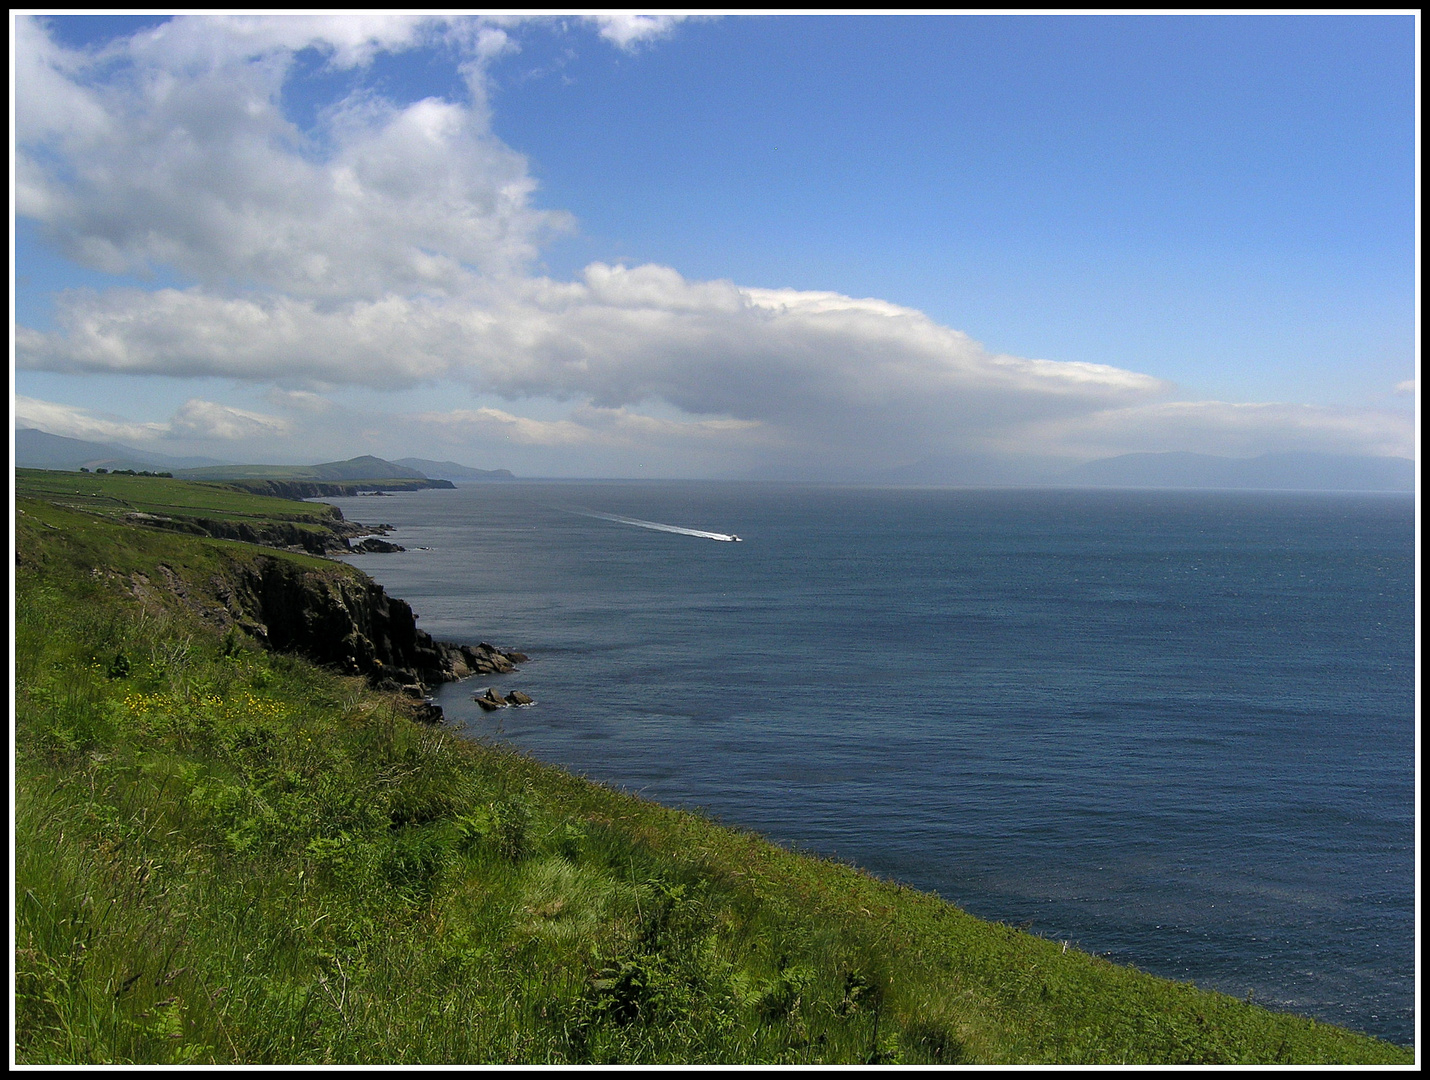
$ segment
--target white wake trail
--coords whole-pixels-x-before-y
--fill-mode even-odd
[[[601,512],[574,509],[569,512],[584,516],[647,529],[727,542],[736,542],[741,539],[737,535],[698,530],[662,523],[654,522]]]

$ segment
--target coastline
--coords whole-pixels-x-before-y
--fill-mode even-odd
[[[445,672],[446,649],[416,629],[411,610],[354,567],[26,503],[17,522],[19,693],[23,878],[57,912],[69,902],[45,877],[52,858],[104,848],[111,818],[85,819],[91,785],[133,819],[171,822],[164,829],[135,832],[114,857],[156,883],[124,900],[90,944],[85,976],[59,997],[46,971],[67,953],[38,912],[19,911],[21,1033],[34,1053],[45,1008],[61,1008],[94,977],[146,1049],[117,1050],[118,1060],[236,1060],[295,1061],[358,1053],[352,1060],[589,1060],[743,1060],[716,1038],[728,1023],[753,1034],[754,1060],[897,1062],[1116,1060],[1404,1060],[1381,1043],[1134,972],[967,914],[932,897],[605,788],[499,748],[468,745],[430,725],[394,726],[385,713],[411,694],[366,687],[403,659],[403,675]],[[289,1050],[263,1049],[242,994],[213,996],[213,985],[243,986],[254,1002],[267,1000],[252,976],[222,968],[221,928],[234,910],[251,911],[250,943],[272,941],[282,981],[311,988],[311,1018]],[[464,1052],[393,1041],[365,1024],[383,1019],[406,1031],[439,1002],[470,1016]],[[165,967],[118,998],[104,988],[130,979],[131,926],[173,936]],[[507,986],[491,1004],[508,1028],[474,1019],[472,993]],[[74,728],[74,678],[98,704],[89,728]],[[401,962],[398,983],[380,983],[372,949]],[[287,1006],[273,998],[263,1028],[288,1031]],[[244,620],[262,633],[272,651],[257,651],[235,634]],[[41,659],[59,649],[92,659],[63,669]],[[89,1060],[73,1044],[26,1060]],[[314,940],[291,937],[292,910],[317,928]],[[376,901],[363,937],[338,932]],[[68,699],[43,690],[64,669],[73,683]],[[348,657],[369,656],[360,639],[371,644],[370,668],[341,675]],[[294,644],[314,649],[326,669],[291,659]],[[153,920],[166,904],[189,912],[177,923]],[[161,958],[170,945],[150,940],[138,955]],[[117,888],[102,879],[87,887],[100,898]],[[153,1018],[177,1017],[177,1040]],[[70,603],[68,595],[104,597],[103,605]],[[549,1008],[568,1019],[554,1028],[542,1019]],[[456,903],[474,887],[487,903]],[[708,1048],[680,1042],[698,1029]],[[729,957],[711,968],[705,948]],[[211,867],[195,879],[183,867]]]

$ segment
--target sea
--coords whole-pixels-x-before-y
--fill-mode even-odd
[[[353,521],[390,523],[402,552],[348,558],[413,607],[433,637],[527,652],[519,672],[446,685],[435,695],[453,729],[474,739],[503,742],[576,773],[940,895],[967,911],[1155,973],[1410,1045],[1415,1036],[1416,758],[1415,504],[1408,494],[907,488],[673,481],[522,481],[333,500]],[[528,692],[538,704],[485,713],[471,699],[489,685]]]

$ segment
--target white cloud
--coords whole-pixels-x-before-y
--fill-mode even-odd
[[[291,421],[199,399],[191,399],[180,408],[170,422],[168,436],[176,438],[239,441],[269,436],[287,435],[292,429]]]
[[[491,133],[485,97],[485,64],[516,45],[506,31],[527,22],[566,19],[558,13],[492,13],[470,17],[357,12],[265,15],[206,12],[184,14],[94,52],[65,49],[51,40],[42,17],[16,17],[16,205],[20,214],[35,219],[68,256],[88,267],[115,274],[170,268],[210,286],[266,287],[296,297],[375,299],[388,292],[445,294],[468,286],[471,275],[522,274],[547,238],[571,228],[569,214],[535,209],[527,161]],[[463,50],[469,101],[428,98],[401,107],[361,90],[323,110],[315,132],[301,130],[283,114],[282,92],[300,51],[316,49],[333,69],[362,69],[381,52],[401,52],[442,40]],[[574,16],[623,49],[664,36],[689,14],[580,13]]]
[[[465,33],[469,39],[504,28],[510,29],[530,22],[563,23],[571,19],[595,29],[602,38],[626,51],[633,51],[637,46],[655,41],[668,35],[684,21],[718,18],[718,15],[691,13],[650,13],[628,12],[553,11],[537,14],[522,12],[481,12],[468,24]],[[474,33],[472,27],[481,28]]]
[[[184,403],[168,422],[138,422],[77,407],[23,396],[15,396],[13,409],[17,426],[32,426],[56,435],[87,440],[115,440],[145,442],[163,438],[205,441],[238,441],[291,434],[293,424],[283,419],[199,399],[191,399]]]
[[[332,68],[346,69],[367,65],[380,51],[398,51],[410,48],[444,28],[446,20],[432,15],[358,10],[339,12],[289,12],[277,17],[259,14],[209,12],[181,15],[109,47],[102,56],[132,55],[154,68],[174,72],[231,66],[254,58],[294,52],[311,47],[324,51]]]
[[[1061,363],[991,354],[976,342],[912,309],[832,294],[742,289],[728,282],[688,282],[670,268],[592,265],[578,282],[507,279],[458,298],[389,296],[337,306],[288,297],[224,298],[199,289],[68,293],[59,303],[59,332],[17,331],[20,366],[60,371],[121,372],[396,388],[449,379],[510,400],[538,396],[615,409],[663,401],[692,416],[758,422],[843,456],[896,458],[917,451],[947,451],[1013,423],[1091,412],[1160,395],[1166,388],[1155,378],[1105,365]]]
[[[377,297],[388,291],[444,293],[462,287],[470,276],[518,273],[534,258],[543,238],[567,227],[567,215],[535,210],[526,159],[492,135],[480,95],[466,103],[429,98],[401,107],[360,93],[324,112],[316,137],[301,131],[282,114],[281,91],[299,49],[320,46],[341,66],[366,64],[377,50],[414,46],[435,23],[405,16],[307,16],[275,18],[209,14],[182,16],[112,47],[116,55],[86,56],[57,47],[30,16],[17,19],[17,210],[38,221],[71,259],[113,273],[169,267],[213,287],[255,284],[294,296],[334,298]]]
[[[1418,386],[1418,381],[1414,379],[1402,381],[1396,385],[1395,390],[1396,394],[1415,394]]]
[[[668,34],[683,21],[694,18],[710,18],[690,13],[665,13],[657,14],[622,12],[581,12],[578,17],[596,26],[603,37],[624,49],[629,49],[638,44],[655,40]]]
[[[1231,454],[1297,447],[1368,453],[1408,453],[1409,427],[1400,414],[1291,405],[1166,401],[1170,387],[1150,376],[1106,365],[1001,356],[910,308],[826,292],[744,289],[727,282],[688,282],[670,268],[592,265],[578,282],[512,279],[459,298],[387,297],[333,307],[287,297],[228,299],[198,289],[69,294],[61,303],[59,333],[16,332],[21,366],[67,371],[120,372],[395,388],[451,379],[510,400],[533,397],[584,402],[612,411],[663,401],[692,416],[756,422],[783,441],[849,461],[894,462],[928,454],[1030,450],[1084,459],[1136,449],[1189,449]],[[590,441],[593,426],[572,427],[476,410],[517,442],[548,445]]]
[[[13,413],[16,427],[33,427],[55,435],[91,441],[146,441],[161,437],[168,431],[167,425],[158,423],[138,423],[110,415],[101,415],[82,408],[17,395],[13,399]]]

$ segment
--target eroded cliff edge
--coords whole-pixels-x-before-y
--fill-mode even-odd
[[[422,692],[432,685],[472,675],[508,672],[526,656],[515,652],[504,652],[484,643],[474,646],[437,641],[419,627],[409,603],[388,595],[380,585],[353,568],[314,569],[280,557],[261,556],[226,579],[215,580],[215,594],[235,623],[259,642],[276,650],[293,652],[351,674],[363,674],[378,688]]]
[[[363,675],[372,687],[421,700],[432,686],[471,675],[509,673],[525,656],[486,644],[466,645],[437,641],[420,628],[409,604],[393,597],[357,567],[322,557],[319,553],[385,549],[396,545],[370,544],[371,534],[392,528],[347,522],[335,507],[298,504],[169,479],[98,476],[75,478],[27,471],[17,473],[16,572],[43,577],[52,567],[80,568],[96,585],[121,590],[156,617],[183,613],[221,631],[241,632],[266,649],[297,654],[350,675]],[[441,710],[429,705],[416,708],[425,720],[441,719]],[[361,546],[349,543],[352,536],[368,536]]]
[[[175,561],[158,562],[155,575],[134,569],[126,577],[127,591],[146,606],[166,607],[175,601],[210,624],[243,632],[266,649],[293,653],[351,675],[363,675],[372,687],[423,698],[433,686],[477,674],[499,674],[513,671],[527,656],[482,642],[476,646],[439,641],[417,626],[417,617],[407,602],[391,596],[379,585],[356,568],[339,563],[315,566],[315,561],[275,553],[233,553],[220,570],[201,577]],[[423,705],[421,718],[435,722],[443,719],[440,707]]]

